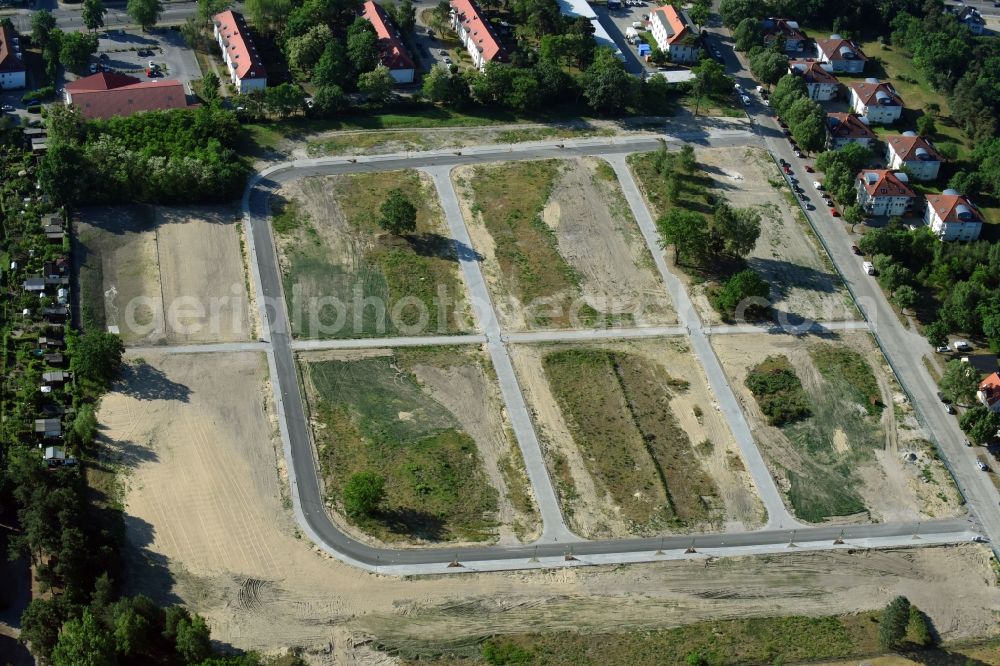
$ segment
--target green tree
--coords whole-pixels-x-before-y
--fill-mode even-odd
[[[211,655],[210,631],[201,615],[194,614],[190,620],[182,619],[177,622],[175,630],[175,648],[178,654],[184,659],[185,663],[194,664],[200,663]]]
[[[879,627],[879,646],[885,650],[893,650],[900,646],[905,637],[910,613],[910,604],[906,597],[898,596],[887,605],[882,614]]]
[[[483,661],[489,666],[527,666],[536,662],[533,654],[510,641],[500,641],[496,639],[492,639],[485,642],[482,647]]]
[[[371,23],[359,17],[350,27],[347,40],[347,54],[355,70],[360,73],[372,71],[379,63],[379,54],[377,37]]]
[[[343,492],[343,496],[345,511],[350,517],[359,518],[369,516],[373,514],[384,499],[385,495],[385,479],[374,472],[366,471],[353,474],[346,483]]]
[[[219,99],[220,95],[219,91],[220,85],[220,78],[213,72],[209,71],[202,77],[201,84],[201,90],[202,98],[207,102],[211,102]]]
[[[941,393],[947,398],[959,404],[971,404],[975,402],[980,380],[979,372],[970,364],[957,359],[948,362],[939,382]]]
[[[71,341],[71,368],[79,378],[91,381],[107,389],[120,375],[123,366],[124,344],[119,336],[99,329],[90,329]]]
[[[269,112],[283,118],[303,109],[305,104],[305,94],[299,86],[289,83],[283,83],[279,85],[266,88],[264,92],[264,103]]]
[[[771,106],[779,116],[785,116],[789,108],[799,99],[808,97],[806,84],[801,77],[791,74],[786,74],[779,79],[771,96],[770,100]]]
[[[893,293],[903,286],[909,286],[912,282],[914,277],[912,272],[902,264],[891,260],[884,268],[879,268],[879,281],[886,290]]]
[[[126,7],[126,12],[134,21],[140,25],[143,31],[155,25],[159,20],[163,11],[163,6],[161,0],[128,0]]]
[[[416,222],[417,210],[411,201],[398,189],[391,189],[380,208],[381,217],[377,220],[380,227],[396,235],[411,233],[416,230]]]
[[[766,300],[770,293],[770,286],[755,271],[748,269],[737,273],[730,277],[716,295],[715,302],[717,308],[726,315],[741,314],[755,316],[766,310],[769,305]]]
[[[721,0],[719,7],[719,13],[725,26],[732,29],[748,18],[762,19],[767,11],[766,6],[763,0]]]
[[[115,609],[112,619],[112,631],[117,652],[122,655],[133,655],[141,651],[149,645],[149,637],[152,630],[147,619],[138,613],[127,604],[123,604]]]
[[[757,18],[747,17],[740,21],[732,33],[735,49],[742,52],[746,52],[754,47],[763,45],[763,31],[761,27],[760,22]]]
[[[704,26],[709,19],[711,12],[711,0],[695,0],[695,1],[688,10],[688,15],[695,24],[699,26]]]
[[[198,6],[198,20],[204,24],[206,24],[217,14],[225,11],[230,8],[232,4],[232,0],[198,0],[197,4]]]
[[[933,137],[936,132],[936,125],[934,117],[929,114],[924,114],[917,119],[916,124],[917,133],[921,136],[926,137]]]
[[[76,146],[60,142],[56,142],[48,148],[39,165],[38,176],[43,192],[52,197],[55,202],[61,205],[70,205],[79,201],[82,193],[81,173],[83,169],[84,157],[82,151]]]
[[[388,67],[380,64],[373,70],[369,72],[363,72],[358,79],[358,87],[359,91],[365,94],[368,101],[373,104],[378,105],[384,105],[390,98],[395,81]]]
[[[46,9],[39,9],[32,14],[31,25],[32,42],[39,47],[44,49],[49,43],[52,33],[56,28],[56,20],[52,12]]]
[[[822,106],[806,97],[795,101],[788,109],[788,123],[793,137],[801,148],[807,151],[814,152],[819,150],[823,147],[826,137],[826,127],[825,123],[826,113]]]
[[[78,446],[85,447],[89,445],[95,440],[98,429],[98,423],[93,406],[89,404],[84,404],[79,407],[73,420],[70,432],[72,435],[72,443]]]
[[[741,208],[735,209],[726,204],[721,204],[715,207],[713,223],[711,230],[716,251],[734,257],[744,257],[752,251],[756,244],[761,231],[761,216],[758,210],[750,208]]]
[[[305,74],[310,73],[323,54],[328,44],[334,39],[330,27],[322,23],[313,27],[303,35],[288,39],[285,51],[290,66],[299,72]]]
[[[761,52],[751,55],[749,59],[750,70],[754,77],[763,84],[772,85],[776,84],[780,79],[788,70],[788,58],[784,54],[775,52],[770,50],[763,50]]]
[[[355,85],[353,67],[348,56],[346,48],[340,40],[334,40],[327,44],[322,55],[314,67],[311,80],[316,87],[335,85],[345,90]]]
[[[89,609],[84,609],[80,619],[70,619],[63,625],[58,642],[53,650],[51,659],[53,666],[113,666],[117,663],[112,635],[96,620]]]
[[[714,98],[722,98],[731,94],[733,89],[734,81],[732,77],[726,75],[724,65],[710,59],[703,59],[695,66],[691,70],[695,77],[694,87],[698,94]]]
[[[244,7],[246,13],[254,27],[265,33],[272,33],[278,30],[286,21],[292,9],[292,0],[245,0]]]
[[[921,647],[927,648],[933,647],[936,642],[932,631],[929,619],[926,615],[915,606],[910,605],[909,618],[907,631],[909,635],[913,637],[913,642]]]
[[[950,329],[945,321],[939,319],[925,326],[924,333],[931,345],[936,347],[946,345],[948,341],[948,336]]]
[[[995,439],[1000,428],[1000,413],[994,412],[983,405],[975,405],[963,413],[959,419],[959,425],[973,443],[980,445],[985,445]]]
[[[311,111],[314,115],[325,118],[331,117],[344,110],[347,106],[347,100],[342,89],[336,85],[324,85],[316,88],[313,98],[313,106]]]
[[[84,73],[87,69],[90,56],[97,52],[98,40],[95,34],[77,33],[63,33],[60,42],[59,59],[65,68],[75,73],[80,74]]]
[[[55,596],[47,599],[39,598],[33,599],[28,605],[21,616],[20,640],[29,645],[32,653],[36,656],[47,661],[59,640],[59,631],[65,619],[65,611],[62,597]]]
[[[904,284],[895,290],[893,296],[893,300],[900,309],[904,311],[912,309],[918,301],[918,294],[912,286]]]
[[[595,50],[593,62],[584,70],[581,81],[584,96],[589,106],[595,111],[602,114],[613,114],[622,112],[632,102],[634,78],[626,72],[623,64],[610,49],[601,47]]]
[[[851,225],[856,225],[862,223],[865,219],[864,212],[860,205],[852,204],[843,208],[843,219]]]
[[[676,253],[676,260],[678,264],[688,261],[700,262],[707,254],[711,240],[708,225],[705,219],[701,214],[678,207],[673,207],[668,210],[666,214],[657,221],[657,227],[662,237],[661,242],[665,245],[674,245]]]
[[[103,4],[102,0],[83,0],[82,7],[82,19],[84,24],[89,30],[94,31],[104,26],[104,17],[107,11]]]

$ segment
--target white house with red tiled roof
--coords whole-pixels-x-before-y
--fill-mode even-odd
[[[870,125],[879,124],[891,124],[900,118],[903,108],[903,101],[891,84],[879,81],[874,78],[869,78],[864,82],[853,82],[849,84],[852,110],[859,115],[865,118]]]
[[[4,26],[0,26],[0,89],[20,89],[26,87],[26,68],[20,49],[19,38],[13,30]]]
[[[852,41],[843,39],[840,35],[834,34],[828,39],[816,39],[816,56],[820,61],[831,65],[831,70],[835,73],[852,73],[859,74],[863,72],[867,58],[858,46]]]
[[[994,371],[980,383],[977,393],[977,400],[992,411],[996,412],[1000,412],[1000,373]]]
[[[363,4],[362,16],[371,23],[375,29],[377,37],[381,63],[386,66],[397,83],[412,83],[414,79],[414,64],[403,43],[399,31],[382,7],[371,0]]]
[[[835,98],[839,92],[840,82],[830,71],[830,65],[811,59],[798,59],[789,61],[789,73],[801,76],[806,84],[808,95],[813,101],[828,101]]]
[[[265,89],[267,84],[267,74],[250,34],[249,28],[242,14],[228,10],[213,16],[214,33],[223,55],[223,59],[229,70],[231,81],[240,94],[244,94]]]
[[[827,148],[836,150],[850,143],[858,143],[869,148],[873,147],[876,139],[875,134],[860,117],[854,114],[836,112],[827,114],[826,122],[827,136]]]
[[[973,241],[979,238],[983,222],[981,214],[973,203],[966,197],[951,189],[946,189],[941,195],[926,195],[927,204],[925,212],[925,222],[936,234],[943,241]]]
[[[901,216],[912,210],[916,194],[909,188],[906,174],[883,169],[868,169],[860,172],[857,176],[856,183],[857,201],[866,214],[873,216]]]
[[[182,83],[175,80],[160,80],[146,81],[119,73],[102,72],[67,83],[64,88],[65,103],[78,109],[83,117],[90,119],[106,119],[116,116],[126,116],[145,111],[180,109],[188,107],[187,97]]]
[[[700,50],[699,36],[695,25],[683,10],[679,10],[670,4],[651,10],[648,23],[650,31],[662,52],[669,53],[670,62],[682,63],[697,62]]]
[[[495,61],[503,62],[507,60],[507,53],[496,34],[492,26],[475,3],[471,0],[450,0],[452,23],[453,28],[461,40],[477,68],[482,70],[488,62]]]
[[[906,168],[914,180],[925,181],[931,181],[936,179],[943,159],[928,139],[918,136],[915,132],[909,131],[899,135],[885,136],[886,150],[886,160],[888,167],[894,170]]]

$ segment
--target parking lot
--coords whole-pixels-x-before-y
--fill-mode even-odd
[[[643,15],[648,15],[649,11],[659,5],[639,0],[645,4],[636,7],[626,6],[609,10],[606,5],[593,5],[594,9],[609,35],[616,43],[626,58],[626,68],[630,73],[639,74],[648,71],[655,71],[655,66],[648,65],[639,57],[635,46],[629,44],[626,38],[626,32],[634,22],[642,23],[644,27],[640,31],[644,31],[646,21]]]
[[[180,80],[185,86],[186,90],[190,93],[190,80],[199,79],[202,75],[194,53],[186,47],[179,31],[167,29],[157,29],[146,33],[117,30],[111,30],[100,35],[98,51],[92,59],[92,71],[97,71],[97,65],[114,71],[146,79],[146,70],[151,62],[155,63],[164,78]]]

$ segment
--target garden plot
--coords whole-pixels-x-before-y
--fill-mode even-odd
[[[195,206],[186,207],[118,206],[84,209],[77,218],[75,250],[81,278],[81,309],[84,321],[100,327],[116,327],[127,345],[243,341],[252,336],[247,280],[241,247],[241,230],[233,210],[225,207]]]
[[[764,515],[733,438],[706,385],[705,377],[685,340],[664,340],[590,345],[515,345],[511,354],[563,504],[574,530],[588,539],[692,531],[754,529],[762,523]]]
[[[840,320],[857,318],[857,312],[850,297],[827,255],[784,184],[779,190],[774,184],[783,183],[777,167],[766,153],[756,148],[697,149],[695,154],[699,171],[697,181],[707,194],[725,199],[735,208],[755,207],[761,214],[761,233],[755,247],[746,260],[747,267],[753,269],[771,285],[771,305],[778,320],[796,323],[802,320]],[[644,167],[645,156],[639,155],[630,160],[632,167],[645,192],[654,215],[662,215],[669,206],[652,170]],[[706,324],[720,323],[721,318],[707,297],[713,282],[696,283],[687,279],[692,299]],[[798,175],[805,181],[810,175],[804,172]],[[812,204],[822,205],[816,196]]]
[[[497,541],[514,544],[536,534],[538,526],[531,493],[517,446],[506,422],[492,367],[484,351],[471,348],[427,348],[419,349],[310,353],[300,357],[322,473],[330,507],[342,512],[342,489],[354,473],[372,471],[386,479],[386,501],[371,517],[352,520],[353,529],[387,542]]]
[[[810,522],[834,521],[840,523],[904,521],[953,516],[958,514],[959,497],[943,464],[938,460],[903,393],[867,333],[851,332],[819,339],[774,335],[715,335],[711,341],[747,415],[757,443],[791,510],[798,518]],[[749,375],[758,397],[747,386]]]
[[[414,170],[300,179],[284,185],[272,202],[273,226],[283,277],[284,289],[293,335],[308,338],[346,338],[463,333],[473,329],[464,286],[459,277],[456,249],[444,226],[442,213],[435,190],[427,177]],[[379,228],[380,206],[392,189],[399,189],[417,209],[417,232],[396,236]]]
[[[502,325],[509,329],[578,328],[672,323],[677,320],[663,283],[655,273],[651,257],[610,167],[601,160],[589,159],[553,160],[458,168],[453,173],[475,250],[484,257],[483,266]]]

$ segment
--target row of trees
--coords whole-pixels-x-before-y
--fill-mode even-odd
[[[770,100],[771,106],[782,120],[788,125],[793,138],[803,150],[814,152],[820,150],[824,146],[826,135],[826,112],[820,104],[809,98],[806,84],[801,77],[793,74],[786,74],[778,80]]]
[[[891,21],[901,12],[908,12],[914,15],[921,15],[925,0],[844,0],[835,2],[831,0],[720,0],[719,13],[725,25],[731,29],[735,28],[746,18],[760,19],[771,16],[796,18],[799,22],[831,26],[834,33],[878,36],[886,32]]]
[[[66,204],[89,202],[209,202],[234,200],[242,193],[249,167],[235,150],[241,131],[234,113],[214,105],[205,105],[192,109],[150,112],[100,121],[85,121],[73,107],[57,105],[51,108],[48,125],[49,147],[39,166],[39,183],[56,201]]]

